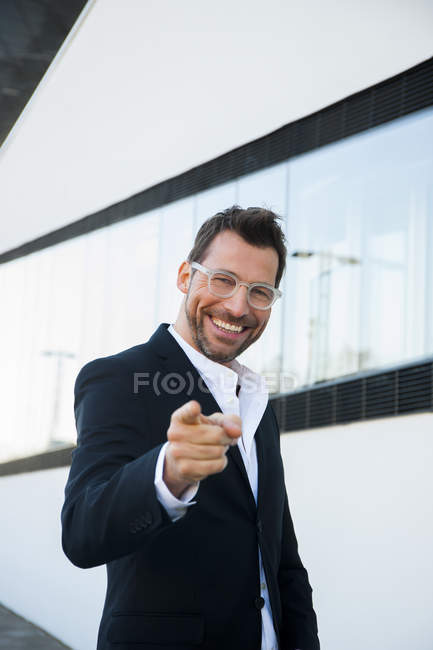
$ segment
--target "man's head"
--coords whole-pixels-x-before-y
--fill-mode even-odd
[[[226,364],[236,357],[261,336],[270,317],[271,308],[261,309],[251,306],[247,298],[247,287],[241,284],[234,294],[224,299],[209,291],[208,276],[205,272],[192,268],[191,264],[195,262],[212,271],[218,270],[230,272],[240,281],[250,283],[262,283],[278,288],[284,269],[286,253],[285,239],[276,214],[266,209],[252,207],[244,210],[236,205],[206,220],[199,230],[187,261],[182,264],[179,270],[177,283],[180,290],[186,294],[176,324],[176,329],[193,347],[212,360]],[[233,326],[242,327],[241,331],[233,332]],[[227,331],[227,325],[232,326],[232,331]]]

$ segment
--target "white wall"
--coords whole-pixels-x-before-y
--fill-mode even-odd
[[[76,650],[94,650],[96,646],[98,623],[101,617],[106,583],[105,566],[83,571],[76,568],[68,561],[61,548],[60,512],[63,502],[63,492],[69,468],[51,470],[0,478],[1,527],[0,566],[0,602],[44,629]]]
[[[13,247],[135,193],[397,73],[432,55],[433,5],[429,0],[293,0],[287,3],[280,0],[220,0],[216,2],[165,0],[91,0],[78,26],[45,77],[3,148],[0,157],[0,252]]]
[[[303,561],[308,569],[313,588],[323,650],[430,650],[433,646],[433,621],[431,607],[433,600],[433,503],[431,497],[433,485],[433,413],[362,422],[282,436],[282,451],[285,462],[287,488]]]
[[[433,544],[432,468],[433,462],[433,413],[350,424],[283,435],[281,439],[289,497],[302,557],[310,575],[323,650],[431,650],[433,642],[433,620],[431,616],[433,597],[433,565],[430,554]],[[105,569],[80,570],[70,564],[61,552],[59,517],[67,468],[0,478],[0,501],[2,505],[2,540],[0,556],[0,602],[35,622],[77,650],[94,650],[105,590]]]

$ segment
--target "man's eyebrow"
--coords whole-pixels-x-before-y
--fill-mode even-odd
[[[236,278],[240,280],[239,276],[235,272],[224,268],[220,267],[216,269],[213,270],[216,271],[220,271],[230,273],[230,274],[235,276]],[[258,283],[273,287],[272,283],[264,281],[265,280],[255,280],[249,283],[252,284]]]

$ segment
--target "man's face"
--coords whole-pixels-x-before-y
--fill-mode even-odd
[[[247,299],[247,287],[241,285],[235,294],[229,298],[222,298],[212,295],[208,289],[208,276],[200,271],[195,270],[190,281],[185,303],[185,313],[188,326],[189,342],[211,360],[226,364],[239,355],[261,336],[270,317],[271,309],[259,310],[249,306]],[[277,252],[271,247],[260,248],[247,243],[237,234],[227,230],[215,237],[200,264],[212,270],[224,270],[235,274],[239,280],[250,282],[263,282],[274,286],[279,261]],[[229,324],[244,327],[240,333],[224,330],[221,324]]]

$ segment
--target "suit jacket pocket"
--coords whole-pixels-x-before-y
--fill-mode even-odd
[[[113,613],[108,629],[107,636],[109,643],[115,643],[170,644],[177,643],[182,644],[199,645],[203,642],[204,634],[204,617],[199,614],[182,614],[127,612]]]

